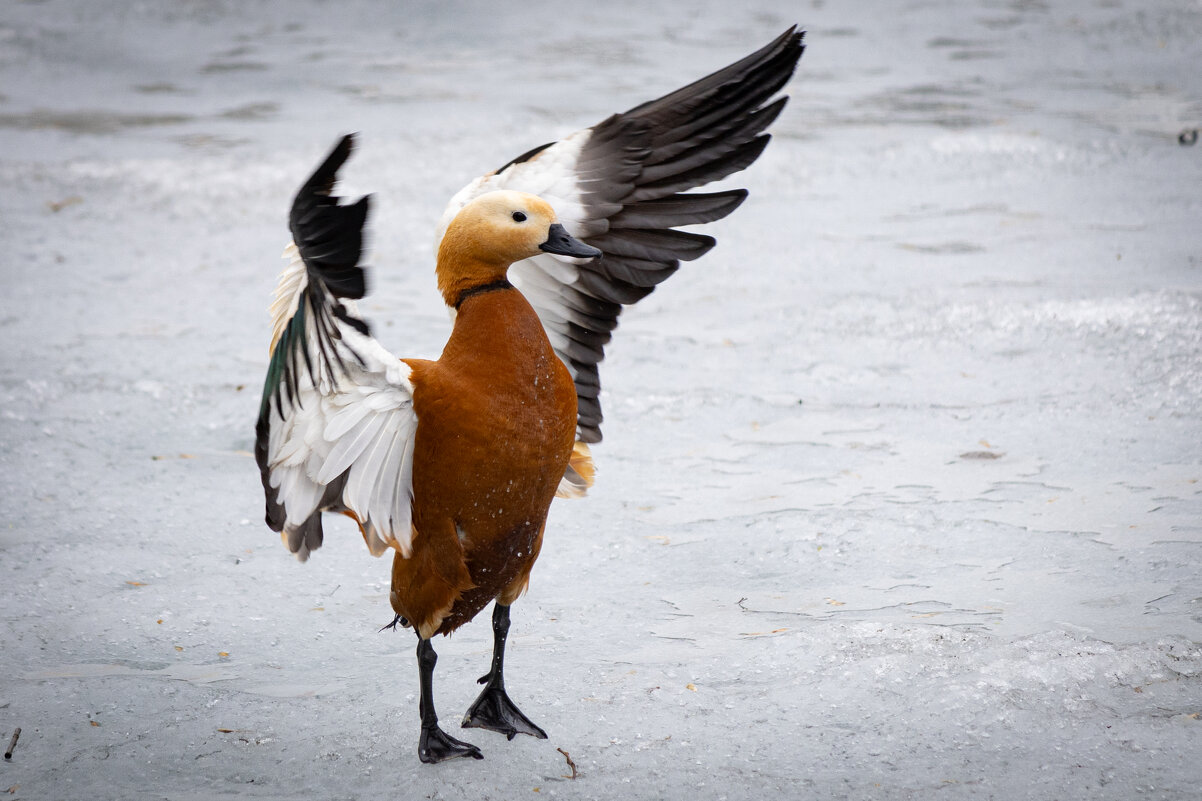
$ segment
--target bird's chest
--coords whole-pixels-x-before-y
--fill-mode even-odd
[[[575,425],[574,388],[561,363],[550,353],[530,356],[519,361],[509,361],[503,357],[481,360],[478,371],[467,384],[464,392],[473,400],[467,413],[475,419],[471,427],[483,426],[496,446],[520,449],[532,448],[538,452],[563,440],[565,433],[573,430]]]
[[[561,475],[573,439],[575,424],[575,390],[562,364],[551,354],[509,365],[500,358],[482,363],[479,371],[456,383],[455,402],[448,405],[449,416],[442,416],[441,431],[453,431],[453,448],[479,479],[505,477],[505,484],[540,483],[548,479],[543,473]]]
[[[507,519],[528,516],[541,518],[563,474],[574,439],[577,395],[569,373],[552,351],[536,317],[532,327],[522,314],[503,316],[479,332],[462,330],[462,316],[442,358],[415,377],[414,403],[418,419],[414,481],[416,506],[438,506],[458,519],[468,514]]]

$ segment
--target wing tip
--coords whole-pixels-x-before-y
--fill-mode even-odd
[[[338,172],[352,152],[356,134],[351,133],[343,136],[322,163],[295,194],[288,221],[294,244],[307,269],[318,277],[334,297],[362,298],[366,292],[365,268],[360,264],[364,248],[365,235],[364,230],[371,207],[372,196],[367,194],[348,204],[340,204],[338,197],[333,195]]]
[[[342,136],[328,155],[306,183],[306,187],[314,187],[319,180],[332,179],[354,151],[357,137],[357,132],[351,132]]]

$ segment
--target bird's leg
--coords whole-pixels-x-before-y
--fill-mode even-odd
[[[465,715],[462,726],[487,729],[505,734],[511,741],[518,732],[546,740],[547,735],[541,728],[531,722],[512,702],[505,692],[503,674],[504,652],[510,621],[509,613],[510,607],[497,602],[494,607],[493,618],[494,648],[490,672],[479,679],[479,683],[485,684],[485,688]]]
[[[419,637],[417,650],[420,684],[420,694],[419,707],[421,719],[421,730],[418,751],[420,760],[425,763],[435,763],[454,758],[467,757],[482,759],[483,755],[476,746],[460,741],[449,736],[439,728],[432,696],[432,678],[437,656],[429,640]]]

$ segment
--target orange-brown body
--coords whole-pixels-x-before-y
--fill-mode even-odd
[[[494,598],[508,606],[525,588],[540,549],[547,512],[573,450],[577,411],[575,386],[564,364],[557,358],[533,309],[517,289],[507,288],[467,296],[460,305],[454,329],[439,361],[405,360],[412,369],[414,408],[418,421],[414,454],[412,555],[407,558],[398,553],[394,558],[390,599],[393,609],[412,623],[422,638],[449,633],[471,619]]]

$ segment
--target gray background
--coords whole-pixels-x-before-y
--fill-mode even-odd
[[[1179,146],[1178,132],[1202,125],[1202,6],[1197,1],[685,3],[46,2],[0,5],[0,671],[0,736],[23,727],[14,761],[0,764],[0,788],[18,799],[521,798],[1187,799],[1198,795],[1202,746],[1202,452],[1202,145]],[[341,133],[363,132],[343,189],[374,194],[371,298],[362,306],[384,344],[400,355],[435,357],[450,327],[433,285],[431,238],[444,203],[461,184],[527,149],[680,86],[751,51],[797,21],[810,42],[767,153],[735,182],[753,195],[731,219],[706,227],[720,245],[626,314],[602,370],[606,421],[591,498],[556,504],[529,595],[514,607],[510,692],[551,741],[470,732],[486,761],[419,765],[413,635],[385,633],[389,562],[371,558],[348,521],[331,521],[324,549],[298,566],[266,528],[251,443],[269,336],[267,313],[292,193]],[[438,709],[452,728],[486,668],[491,634],[485,617],[438,644]]]

